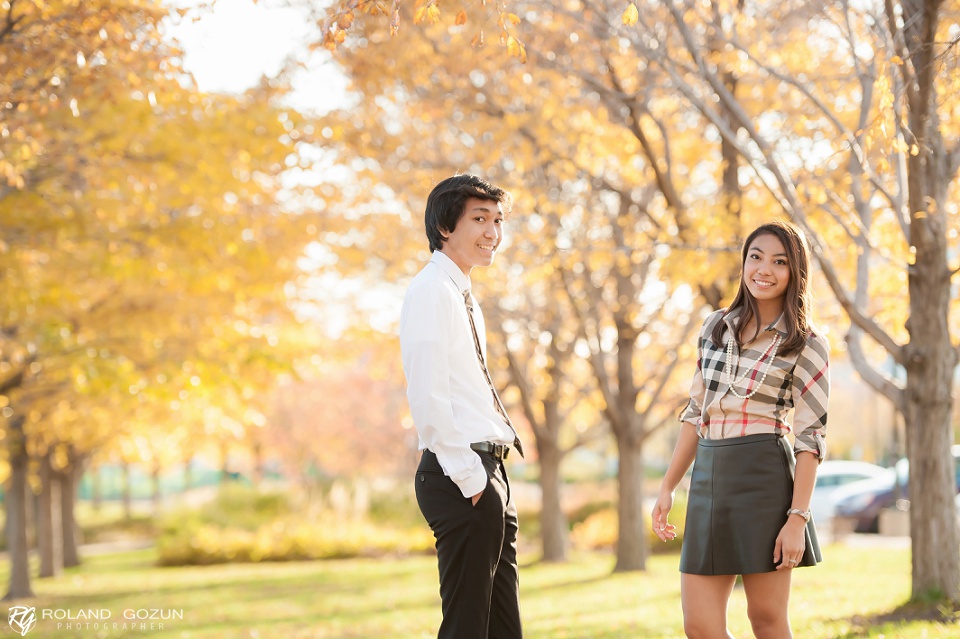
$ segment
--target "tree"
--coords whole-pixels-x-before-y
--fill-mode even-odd
[[[566,560],[569,541],[569,525],[563,507],[561,465],[567,456],[578,449],[606,438],[608,431],[603,426],[599,398],[592,390],[591,371],[575,349],[580,338],[573,310],[562,296],[562,281],[553,242],[543,242],[540,234],[521,221],[518,233],[510,229],[510,264],[500,265],[511,285],[505,289],[497,287],[496,303],[488,308],[488,326],[491,333],[487,352],[505,355],[490,358],[493,370],[506,370],[510,385],[516,390],[516,401],[533,435],[535,456],[528,452],[527,462],[537,462],[541,490],[540,529],[543,562],[561,562]],[[532,201],[531,208],[551,221],[546,228],[555,229],[556,204],[535,195],[550,189],[536,189],[520,201]],[[511,402],[511,395],[505,393],[505,401]]]
[[[665,70],[679,90],[740,153],[782,210],[805,228],[826,281],[853,325],[846,341],[857,369],[868,383],[891,399],[905,417],[908,456],[912,469],[913,596],[931,592],[952,598],[960,595],[960,555],[941,549],[958,547],[950,504],[955,491],[950,446],[954,435],[950,417],[952,379],[958,352],[951,336],[951,269],[948,259],[948,239],[956,236],[956,225],[949,215],[951,188],[955,193],[959,148],[947,146],[947,132],[957,128],[955,112],[937,96],[947,95],[957,78],[945,71],[951,63],[942,57],[948,24],[942,18],[943,4],[931,2],[874,3],[858,9],[847,3],[783,4],[774,9],[717,2],[712,15],[689,3],[665,3],[672,28],[665,34],[662,25],[641,21],[623,32],[641,57]],[[898,342],[896,329],[884,328],[869,310],[868,301],[877,288],[868,275],[879,263],[891,262],[908,284],[909,316],[903,325],[907,339]],[[734,95],[724,83],[722,66],[705,56],[711,38],[723,39],[723,49],[743,60],[740,77],[784,93],[784,100],[765,103]],[[764,123],[776,115],[799,114],[808,131],[788,130],[787,139],[798,143],[831,130],[832,153],[803,154],[803,165],[791,160],[802,148],[783,139],[776,143]],[[869,362],[859,341],[865,334],[907,373],[902,386]],[[833,249],[839,237],[857,249],[854,290],[844,282],[840,264],[844,256]],[[842,46],[819,54],[817,39],[831,37]],[[761,34],[771,34],[792,45],[778,46]],[[811,69],[830,69],[819,84]],[[846,172],[837,165],[836,156],[847,156]]]
[[[298,461],[297,474],[313,469],[328,477],[358,478],[364,475],[393,475],[406,466],[402,452],[412,452],[409,439],[399,427],[405,410],[404,386],[397,380],[398,362],[393,365],[392,375],[381,376],[370,366],[371,360],[380,356],[386,348],[376,354],[371,346],[369,352],[362,354],[347,365],[330,362],[311,378],[279,387],[274,398],[274,410],[284,415],[284,419],[269,418],[266,426],[269,444],[273,450],[286,451],[285,459]],[[377,397],[377,402],[371,402],[370,397]]]
[[[176,412],[192,400],[215,398],[226,387],[248,401],[264,382],[263,372],[287,368],[302,344],[280,343],[281,327],[293,320],[284,285],[293,278],[312,215],[293,215],[279,199],[284,171],[297,164],[298,115],[278,104],[284,86],[266,81],[241,96],[203,95],[178,69],[175,51],[164,41],[157,26],[166,13],[151,3],[14,3],[5,4],[6,27],[0,30],[0,56],[5,56],[2,79],[14,91],[0,116],[0,128],[17,134],[0,136],[0,167],[7,178],[0,186],[0,225],[4,239],[0,269],[7,297],[0,318],[0,402],[8,434],[11,491],[26,484],[28,455],[49,460],[45,485],[52,487],[77,474],[87,456],[119,439],[163,434],[163,443],[182,441],[185,432],[176,422]],[[73,487],[65,498],[57,502],[55,490],[45,491],[46,534],[61,535],[70,556]],[[12,552],[10,598],[29,596],[25,549]],[[7,503],[13,551],[25,522],[15,498]],[[55,555],[45,552],[45,573],[56,569]],[[53,550],[57,538],[48,536],[43,545]],[[55,531],[56,512],[67,528]]]
[[[581,338],[588,348],[590,364],[603,398],[603,410],[614,434],[618,453],[618,535],[616,571],[644,570],[648,553],[645,533],[643,480],[645,475],[643,447],[648,438],[671,417],[680,401],[673,394],[673,372],[684,359],[680,355],[696,323],[696,316],[690,312],[690,301],[671,294],[662,287],[655,251],[640,241],[627,197],[610,198],[610,206],[597,201],[591,208],[601,214],[587,223],[583,261],[561,266],[566,294],[576,310]]]
[[[59,135],[54,123],[77,109],[77,105],[108,56],[119,65],[142,54],[137,52],[143,46],[149,49],[149,29],[137,29],[138,24],[159,20],[163,13],[149,3],[75,3],[14,1],[3,4],[0,32],[0,57],[3,61],[0,82],[4,88],[5,99],[0,117],[0,204],[3,208],[0,220],[4,249],[0,255],[0,273],[8,299],[0,324],[0,382],[4,418],[8,432],[9,489],[12,495],[7,507],[12,568],[8,598],[31,596],[25,542],[25,512],[21,501],[26,482],[30,411],[20,411],[13,393],[32,380],[44,365],[34,337],[49,337],[43,321],[35,322],[28,336],[22,311],[36,308],[40,291],[24,287],[23,270],[42,271],[47,254],[32,243],[38,233],[46,236],[40,247],[53,246],[50,219],[35,214],[31,205],[10,207],[9,198],[37,179],[44,179],[44,148]]]

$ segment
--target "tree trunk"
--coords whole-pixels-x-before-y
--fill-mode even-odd
[[[541,490],[540,533],[542,548],[542,562],[565,562],[569,535],[566,518],[561,505],[560,465],[565,454],[558,444],[559,436],[565,418],[560,413],[561,384],[565,376],[562,363],[567,359],[570,352],[558,344],[557,337],[561,318],[555,315],[545,324],[551,337],[549,353],[549,362],[544,370],[550,382],[539,400],[534,397],[541,394],[535,392],[526,373],[526,367],[521,365],[516,354],[506,348],[507,340],[501,323],[497,322],[500,328],[508,364],[508,369],[514,385],[520,392],[521,406],[534,434],[540,472],[539,483]],[[534,405],[537,400],[542,407],[542,421],[534,409]]]
[[[41,486],[40,497],[40,506],[37,519],[38,537],[38,548],[40,560],[39,577],[52,577],[62,575],[63,567],[62,529],[61,514],[61,485],[58,473],[53,470],[51,462],[51,453],[49,452],[41,458],[40,473]]]
[[[950,335],[951,271],[947,257],[948,198],[951,158],[946,152],[938,120],[936,82],[939,71],[937,34],[941,0],[902,2],[903,36],[913,72],[907,95],[909,131],[915,138],[919,152],[907,158],[908,207],[910,216],[909,239],[915,262],[907,271],[911,313],[906,325],[910,341],[903,349],[907,377],[905,395],[907,450],[910,463],[912,562],[912,597],[919,598],[933,595],[957,600],[960,595],[960,568],[954,499],[956,493],[954,464],[950,450],[954,435],[951,420],[953,374],[958,360]]]
[[[91,502],[93,510],[97,512],[101,511],[103,498],[102,493],[102,479],[100,466],[98,466],[91,472]]]
[[[37,522],[40,509],[40,496],[33,490],[28,481],[25,497],[25,507],[26,519],[25,528],[27,536],[27,546],[28,550],[35,549],[39,546],[39,531]]]
[[[568,540],[567,522],[561,506],[560,489],[561,489],[560,472],[561,453],[555,441],[545,437],[538,437],[536,441],[540,471],[540,483],[542,494],[540,519],[542,547],[542,560],[546,562],[566,562],[567,538]]]
[[[960,576],[958,572],[955,500],[954,460],[950,452],[952,429],[935,426],[949,423],[948,403],[943,401],[933,405],[925,405],[926,398],[944,386],[944,381],[928,371],[912,370],[908,367],[908,377],[913,376],[907,389],[907,454],[910,461],[910,526],[912,541],[912,597],[916,599],[927,596],[957,598]]]
[[[950,451],[954,433],[951,422],[953,372],[957,364],[956,352],[951,343],[948,320],[950,297],[946,245],[942,234],[921,234],[924,222],[916,218],[911,225],[912,243],[917,247],[915,263],[909,272],[910,316],[906,326],[911,339],[904,349],[907,375],[905,392],[907,453],[910,464],[911,505],[910,514],[912,545],[912,594],[915,599],[932,594],[956,599],[960,593],[960,568],[954,499],[956,491],[954,461]]]
[[[75,509],[79,484],[83,471],[83,464],[75,461],[72,465],[67,467],[61,474],[61,522],[63,537],[63,567],[72,567],[79,566],[81,562],[78,550],[80,538],[80,532],[75,515]]]
[[[8,591],[3,600],[21,599],[34,596],[30,584],[26,524],[27,469],[28,463],[23,427],[24,417],[15,414],[9,421],[10,427],[8,435],[10,474],[7,497],[5,501],[8,527],[8,551],[11,565]]]
[[[254,488],[259,487],[263,479],[264,473],[264,462],[263,447],[260,442],[255,442],[252,446],[254,465],[252,480],[252,484]]]
[[[151,473],[152,493],[152,509],[154,516],[159,516],[161,507],[162,497],[160,478],[160,469],[159,465],[154,465]]]
[[[615,572],[645,570],[647,547],[643,514],[642,499],[643,461],[642,448],[628,432],[617,436],[619,458],[618,481],[619,494],[618,507],[618,545]]]
[[[128,521],[132,519],[132,497],[131,470],[130,463],[126,461],[121,461],[122,477],[122,496],[121,496],[124,515],[124,519]]]
[[[229,451],[226,443],[222,443],[220,452],[221,456],[221,465],[220,484],[223,485],[230,479],[229,458]]]

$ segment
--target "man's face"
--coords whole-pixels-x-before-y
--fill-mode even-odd
[[[455,262],[468,277],[473,267],[491,265],[496,251],[502,239],[503,214],[499,202],[470,197],[466,202],[464,212],[452,233],[444,233],[446,240],[441,251]]]

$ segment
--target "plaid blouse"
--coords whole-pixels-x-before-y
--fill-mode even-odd
[[[814,452],[822,462],[825,454],[824,442],[829,394],[829,345],[822,335],[811,332],[802,351],[786,356],[777,353],[759,390],[746,400],[731,393],[725,378],[726,344],[717,347],[710,337],[717,323],[723,321],[728,325],[723,339],[729,339],[736,327],[739,309],[724,317],[722,309],[707,316],[699,333],[697,369],[691,385],[689,402],[678,418],[696,425],[700,438],[709,439],[730,438],[770,432],[781,436],[794,431],[794,451]],[[749,368],[750,373],[735,387],[742,396],[752,391],[768,361],[768,352],[777,332],[786,337],[785,323],[782,317],[769,326],[752,342],[746,344],[733,375],[735,381]],[[734,341],[734,354],[740,352]]]

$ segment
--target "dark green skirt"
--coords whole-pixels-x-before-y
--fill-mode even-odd
[[[718,440],[700,439],[692,474],[680,563],[680,572],[704,575],[748,574],[770,572],[776,569],[773,557],[776,538],[787,519],[786,511],[791,507],[795,461],[792,449],[786,439],[773,434],[762,434]],[[806,526],[806,547],[800,566],[813,566],[822,560],[813,519]]]

